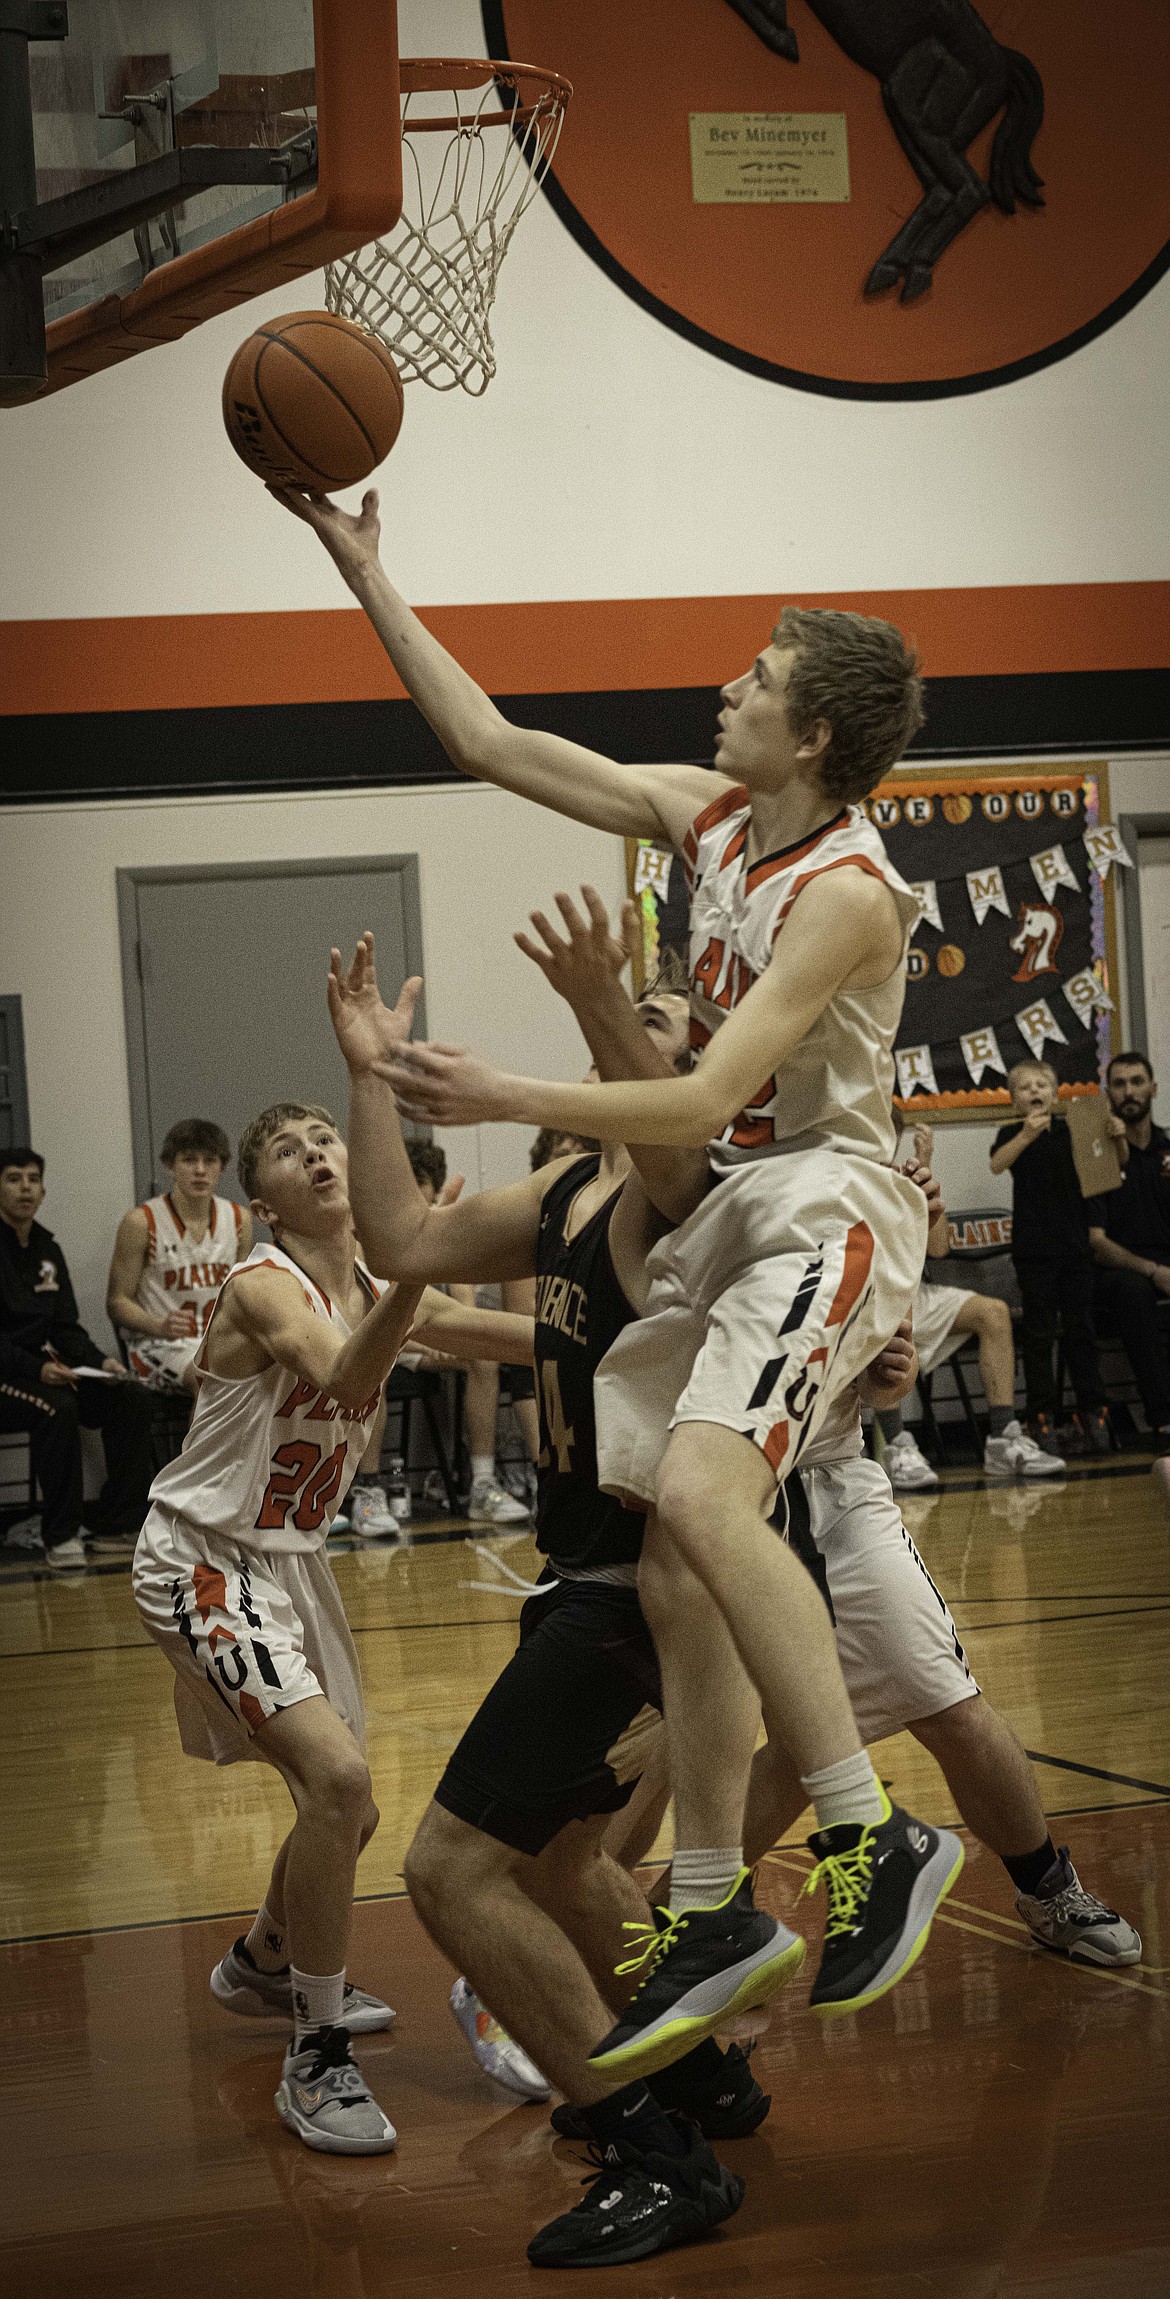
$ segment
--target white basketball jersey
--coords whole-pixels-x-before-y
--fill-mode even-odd
[[[147,1255],[135,1298],[147,1313],[161,1317],[173,1311],[183,1314],[187,1325],[186,1339],[198,1341],[205,1331],[221,1286],[238,1257],[242,1222],[241,1210],[233,1201],[214,1196],[210,1202],[208,1226],[202,1238],[193,1242],[169,1194],[152,1198],[142,1206],[148,1229]],[[131,1358],[147,1337],[127,1334]]]
[[[321,1547],[368,1443],[368,1425],[380,1401],[380,1387],[360,1408],[342,1408],[335,1398],[275,1362],[258,1374],[234,1379],[203,1371],[191,1423],[181,1453],[160,1472],[150,1489],[151,1512],[162,1511],[206,1538],[225,1540],[252,1552],[303,1553]],[[351,1330],[329,1298],[289,1255],[273,1244],[260,1244],[226,1277],[222,1291],[245,1270],[267,1266],[289,1271],[297,1280],[314,1315],[324,1318],[344,1340]],[[358,1262],[358,1274],[375,1298],[387,1289]]]
[[[889,1162],[896,1146],[890,1106],[895,1079],[893,1047],[904,998],[906,945],[919,912],[918,899],[893,868],[878,834],[859,807],[847,807],[814,834],[747,867],[746,848],[751,816],[750,792],[737,786],[699,813],[684,843],[683,855],[690,891],[691,1036],[693,1049],[700,1050],[767,968],[778,936],[800,892],[814,878],[847,865],[861,869],[889,886],[905,929],[902,956],[886,981],[871,989],[838,993],[749,1106],[725,1128],[708,1153],[717,1171],[782,1151],[827,1147]]]

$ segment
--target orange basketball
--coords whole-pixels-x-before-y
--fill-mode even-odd
[[[953,977],[962,972],[966,963],[965,953],[956,945],[944,943],[938,950],[936,962],[938,970],[944,976]]]
[[[390,351],[362,328],[330,312],[309,310],[284,315],[262,326],[241,345],[229,365],[223,388],[223,413],[229,439],[242,459],[261,479],[326,492],[359,483],[375,470],[394,446],[403,418],[403,388]]]
[[[953,824],[961,824],[970,818],[972,811],[971,798],[964,793],[946,795],[943,800],[943,813],[947,822]]]

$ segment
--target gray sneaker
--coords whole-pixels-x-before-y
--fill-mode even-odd
[[[985,1442],[983,1464],[985,1475],[995,1477],[1020,1476],[1026,1478],[1056,1477],[1064,1473],[1066,1464],[1063,1458],[1047,1451],[1025,1432],[1017,1418],[1011,1422],[1000,1436],[988,1436]]]
[[[262,1972],[255,1964],[242,1936],[215,1967],[210,1978],[210,1990],[224,2009],[243,2017],[281,2019],[287,2027],[294,2025],[289,1967],[272,1974]],[[391,2026],[397,2015],[387,2003],[347,1982],[344,1991],[342,2017],[337,2024],[352,2033],[374,2033]]]
[[[1033,1894],[1017,1893],[1016,1907],[1037,1943],[1072,1960],[1113,1967],[1137,1964],[1142,1954],[1142,1941],[1130,1923],[1083,1888],[1066,1847],[1060,1847],[1056,1861]]]
[[[297,2050],[291,2043],[284,2058],[281,2082],[274,2101],[282,2121],[310,2148],[320,2152],[365,2155],[389,2152],[395,2148],[397,2133],[372,2096],[352,2058],[348,2031],[336,2026],[308,2031]]]

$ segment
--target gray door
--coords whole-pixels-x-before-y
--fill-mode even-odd
[[[23,1036],[21,1001],[19,995],[0,995],[0,1151],[29,1144],[29,1119]]]
[[[162,1181],[158,1152],[169,1126],[182,1117],[203,1116],[222,1124],[235,1146],[246,1122],[271,1103],[288,1099],[324,1103],[345,1123],[346,1076],[329,1021],[324,990],[329,950],[335,944],[348,954],[363,928],[374,928],[383,993],[393,1000],[407,975],[422,969],[416,856],[363,860],[119,872],[119,894],[137,1192],[143,1196]],[[239,1197],[234,1173],[220,1186]]]

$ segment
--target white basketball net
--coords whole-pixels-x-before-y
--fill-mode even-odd
[[[440,392],[460,386],[472,396],[481,395],[497,370],[490,320],[499,272],[517,223],[535,196],[554,155],[570,89],[556,76],[498,63],[484,65],[485,84],[468,88],[451,78],[441,82],[442,64],[415,63],[432,85],[407,92],[405,81],[412,61],[403,59],[403,210],[391,234],[326,268],[327,307],[376,335],[391,352],[403,381],[421,380]]]

